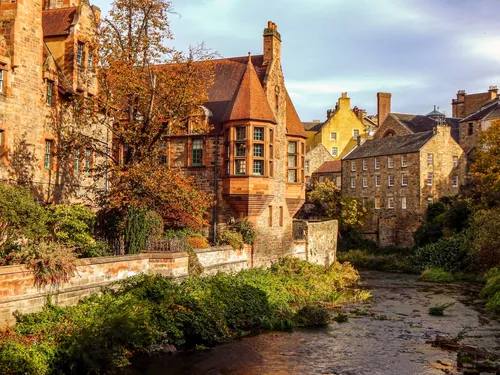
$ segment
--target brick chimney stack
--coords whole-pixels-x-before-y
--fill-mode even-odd
[[[391,111],[391,93],[383,93],[379,92],[378,94],[377,92],[377,105],[378,121],[378,125],[381,126],[386,118],[389,114]]]
[[[263,46],[264,64],[267,64],[274,60],[280,60],[281,52],[281,36],[275,23],[271,21],[268,21],[267,28],[264,29],[263,38]]]
[[[497,98],[498,96],[498,87],[496,86],[489,86],[489,90],[488,91],[490,94],[490,98],[493,99]]]
[[[363,109],[361,109],[356,106],[352,109],[353,111],[360,121],[364,121],[363,120],[367,115],[367,111]]]

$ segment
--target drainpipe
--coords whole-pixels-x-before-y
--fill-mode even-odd
[[[212,227],[212,232],[213,240],[215,241],[217,237],[217,233],[218,211],[218,201],[219,183],[218,179],[219,173],[219,164],[218,166],[219,158],[219,137],[217,133],[215,136],[215,144],[214,167],[214,193],[216,202],[213,208]]]

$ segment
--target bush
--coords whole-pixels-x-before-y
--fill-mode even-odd
[[[243,237],[241,233],[238,233],[232,230],[225,230],[218,234],[217,243],[220,245],[231,245],[232,248],[236,250],[242,250],[244,246],[244,244]]]
[[[416,249],[411,257],[411,262],[415,269],[422,271],[431,268],[441,268],[446,271],[453,272],[468,270],[471,265],[471,260],[468,249],[469,241],[468,232],[463,232],[448,238],[443,238],[438,241]]]
[[[453,274],[441,268],[430,268],[432,269],[427,269],[421,274],[420,278],[425,281],[443,283],[450,283],[455,281]]]
[[[475,266],[480,270],[487,270],[493,267],[500,265],[500,208],[496,208],[489,210],[482,210],[475,213],[472,217],[471,229],[473,241],[471,241],[472,258],[475,262]]]
[[[365,250],[351,250],[347,252],[338,252],[339,261],[344,262],[348,262],[357,267],[365,268],[387,272],[392,272],[396,271],[401,272],[416,272],[410,261],[410,254],[409,250],[395,252],[393,251],[387,251],[384,253],[383,251],[369,252]]]
[[[481,296],[488,299],[487,308],[491,311],[496,313],[500,313],[500,268],[493,268],[487,272],[487,281],[486,285],[481,292]]]
[[[210,246],[207,240],[203,237],[190,237],[186,239],[186,243],[194,249],[205,249],[210,247]]]
[[[298,311],[295,317],[295,322],[300,326],[322,326],[327,325],[331,321],[329,312],[325,309],[317,306],[312,305],[310,306],[305,306]]]
[[[256,231],[254,226],[251,222],[246,219],[239,219],[241,220],[237,220],[233,227],[236,232],[241,234],[243,238],[243,242],[250,245],[254,243],[256,235]]]

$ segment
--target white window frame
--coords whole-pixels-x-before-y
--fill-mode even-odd
[[[381,176],[380,174],[376,174],[375,177],[375,187],[380,187],[381,185]]]
[[[336,181],[335,183],[337,187],[340,187],[341,185],[341,177],[339,176],[336,177]]]
[[[428,172],[427,175],[427,186],[433,186],[434,179],[433,172]]]
[[[367,171],[368,169],[368,161],[365,159],[363,159],[362,162],[362,167],[363,171]]]
[[[395,205],[395,201],[394,197],[388,197],[387,204],[388,202],[388,209],[394,209]]]
[[[394,186],[395,179],[394,175],[390,174],[388,176],[388,186],[392,187],[393,186]]]
[[[351,171],[354,172],[356,171],[356,163],[353,159],[353,161],[351,161]]]
[[[405,187],[408,186],[408,175],[406,174],[402,174],[401,177],[401,186]],[[405,179],[406,177],[406,181],[405,183]]]
[[[359,138],[359,129],[353,129],[353,139],[356,140]]]
[[[402,168],[406,168],[408,165],[408,159],[407,161],[408,157],[407,154],[403,154],[405,155],[401,155],[401,166]]]
[[[0,93],[3,93],[4,91],[5,71],[4,69],[0,69]]]
[[[407,201],[406,197],[401,197],[401,204],[402,210],[406,210],[407,208]]]
[[[452,177],[452,186],[455,187],[459,187],[459,176],[456,174],[455,173]]]
[[[458,156],[454,155],[452,158],[453,167],[456,168],[458,167]]]
[[[375,160],[375,169],[378,170],[381,168],[381,162],[379,157],[376,157]]]
[[[338,155],[338,147],[332,147],[331,150],[331,155],[335,157],[339,156]]]
[[[381,208],[381,198],[379,197],[375,197],[374,204],[375,211],[376,210],[380,210]]]
[[[337,140],[337,133],[335,132],[331,132],[330,135],[330,140],[335,141]]]
[[[350,180],[351,189],[355,189],[356,187],[356,177],[351,177]]]
[[[79,66],[83,66],[83,59],[85,44],[80,42],[77,42],[77,65]]]
[[[392,156],[388,156],[388,168],[390,169],[394,168],[394,160]]]
[[[433,155],[432,153],[428,153],[427,156],[427,166],[433,166]]]
[[[368,178],[365,176],[362,177],[362,182],[363,188],[367,188],[368,186]]]

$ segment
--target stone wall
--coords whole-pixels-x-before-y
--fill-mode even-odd
[[[336,261],[337,240],[338,232],[338,221],[334,220],[313,222],[314,221],[297,221],[294,222],[294,235],[295,239],[291,251],[291,256],[308,261],[315,264],[324,265],[328,266]]]
[[[200,249],[196,250],[197,257],[204,268],[207,275],[214,274],[220,271],[227,272],[236,272],[251,268],[251,259],[252,251],[251,246],[247,245],[241,250],[235,250],[230,246],[213,247],[206,249]]]

